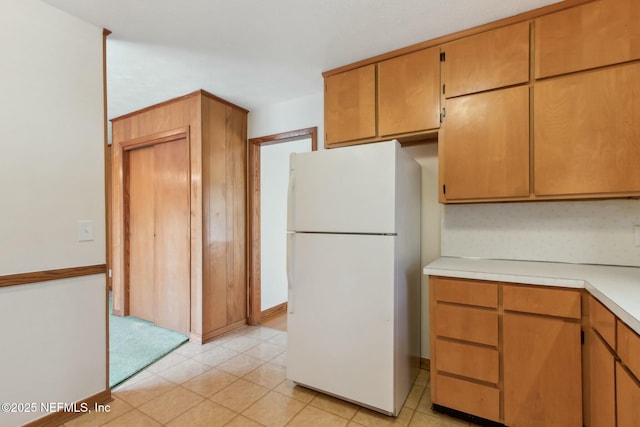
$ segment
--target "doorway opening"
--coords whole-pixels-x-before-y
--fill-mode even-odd
[[[289,166],[289,157],[291,153],[313,151],[317,150],[317,126],[263,137],[249,139],[249,214],[248,218],[249,232],[248,256],[249,264],[248,280],[249,286],[249,306],[248,321],[252,326],[272,320],[271,326],[282,328],[282,322],[273,319],[284,317],[287,307],[286,250],[286,221]]]

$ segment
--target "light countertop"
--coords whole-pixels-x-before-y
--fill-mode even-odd
[[[505,282],[575,288],[585,288],[604,305],[637,333],[640,334],[640,267],[628,267],[559,263],[541,262],[442,257],[424,267],[423,274],[430,275]]]

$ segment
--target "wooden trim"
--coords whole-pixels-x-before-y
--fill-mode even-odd
[[[201,89],[185,95],[174,98],[149,106],[111,119],[111,122],[122,120],[139,114],[145,112],[174,103],[177,101],[185,100],[194,97],[201,96],[205,96],[244,112],[249,113],[249,110],[243,108],[224,99],[210,93]]]
[[[0,287],[15,286],[71,278],[86,276],[90,275],[105,274],[106,272],[106,264],[98,264],[96,265],[74,267],[40,271],[0,276]]]
[[[248,177],[247,181],[248,189],[248,211],[247,216],[248,224],[247,247],[248,305],[248,324],[257,325],[262,321],[261,300],[260,261],[260,148],[263,146],[293,141],[307,138],[311,138],[312,151],[317,151],[317,127],[311,127],[267,136],[249,139],[248,160]]]
[[[596,0],[566,0],[557,3],[512,16],[457,32],[392,51],[343,66],[326,71],[321,74],[324,78],[347,71],[420,50],[436,46],[466,37],[524,21],[532,20],[541,16],[577,6],[582,4],[591,2]]]
[[[176,140],[187,138],[189,134],[189,126],[161,132],[155,134],[147,135],[137,138],[122,142],[120,145],[122,149],[126,151],[138,148],[169,142]]]
[[[420,357],[420,369],[424,369],[428,371],[431,371],[431,363],[430,359]]]
[[[224,334],[232,331],[247,324],[246,320],[241,320],[236,322],[229,324],[221,328],[206,333],[201,335],[200,334],[192,333],[189,334],[190,341],[200,344],[204,344]]]
[[[261,322],[263,322],[279,316],[287,312],[287,302],[284,302],[261,312]]]
[[[108,114],[107,91],[107,38],[112,32],[103,28],[102,53],[103,73],[103,125],[104,131],[103,135],[104,155],[105,201],[105,241],[106,267],[105,306],[105,353],[106,351],[105,364],[105,389],[110,390],[110,345],[109,338],[110,334],[109,293],[112,287],[111,275],[108,273],[111,267],[111,231],[112,191],[111,178],[112,174],[111,161],[111,147],[108,142]]]
[[[23,427],[56,427],[84,414],[81,412],[71,412],[57,411],[59,412],[52,413],[23,425]],[[93,411],[96,405],[102,405],[112,401],[111,391],[107,387],[107,389],[77,402],[75,407],[80,408],[86,405],[90,411]]]

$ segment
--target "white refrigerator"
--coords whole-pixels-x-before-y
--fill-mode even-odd
[[[288,324],[287,377],[296,383],[390,415],[398,416],[419,369],[420,341],[420,235],[421,173],[419,164],[402,149],[397,140],[342,148],[291,155],[288,215],[287,269],[289,286],[288,305]]]

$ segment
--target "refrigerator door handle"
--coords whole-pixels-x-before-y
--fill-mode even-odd
[[[288,290],[288,300],[287,305],[289,314],[294,314],[294,292],[293,283],[294,279],[293,275],[294,257],[294,233],[289,232],[287,235],[287,261],[286,259]]]
[[[295,170],[292,168],[290,168],[289,179],[288,191],[287,202],[287,231],[293,231],[293,227],[295,226],[294,216],[295,212],[294,203],[295,205],[295,179],[294,181]],[[294,160],[294,154],[291,154],[291,164]]]

